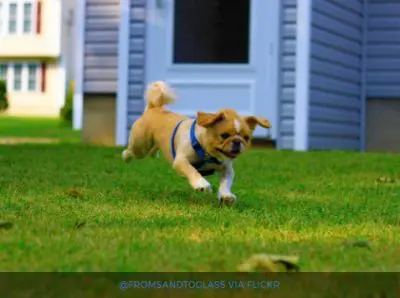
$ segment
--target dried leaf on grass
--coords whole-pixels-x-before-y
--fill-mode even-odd
[[[77,189],[70,189],[65,192],[67,196],[74,198],[82,198],[84,194],[85,193],[81,190]]]
[[[381,184],[388,183],[394,183],[395,181],[395,180],[389,177],[383,177],[383,176],[378,178],[377,177],[376,182]]]
[[[74,229],[79,229],[85,226],[86,224],[86,222],[84,221],[80,222],[76,222],[74,227],[76,228]]]
[[[343,246],[344,245],[348,247],[355,247],[371,249],[371,245],[369,241],[367,240],[347,240],[343,242]]]
[[[12,228],[13,227],[13,223],[8,221],[0,221],[0,229],[4,229],[7,230]]]
[[[299,271],[300,269],[298,265],[299,260],[299,256],[288,256],[274,255],[262,254],[254,255],[238,267],[238,271],[245,272],[261,271],[268,272],[279,272],[279,265],[283,265],[287,271]]]

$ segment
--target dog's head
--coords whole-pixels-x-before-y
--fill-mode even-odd
[[[205,129],[204,136],[202,139],[204,148],[207,152],[221,160],[234,159],[237,157],[250,145],[253,132],[257,125],[266,128],[270,128],[271,126],[270,122],[265,118],[253,116],[240,116],[236,111],[229,109],[223,109],[216,113],[212,113],[198,112],[197,117],[197,124]]]

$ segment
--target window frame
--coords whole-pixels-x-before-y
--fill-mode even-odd
[[[8,75],[9,67],[8,63],[6,63],[0,62],[0,69],[1,67],[1,66],[5,66],[5,77],[3,78],[0,77],[0,80],[4,80],[8,82]]]
[[[2,8],[0,12],[0,18],[2,21],[0,29],[0,36],[24,36],[35,35],[36,33],[37,13],[37,9],[36,0],[0,0],[1,4],[2,4]],[[9,33],[9,23],[10,19],[9,6],[12,2],[17,4],[16,27],[16,33]],[[25,21],[24,6],[26,4],[32,4],[31,19],[31,30],[28,32],[24,32],[24,19]]]
[[[10,67],[12,75],[11,76],[10,83],[11,89],[8,90],[11,90],[13,92],[19,93],[23,92],[24,88],[24,64],[22,63],[13,63],[11,67]],[[20,65],[21,67],[21,89],[19,90],[15,90],[15,67],[16,65]]]
[[[0,63],[2,65],[7,65],[7,72],[6,77],[8,92],[17,93],[42,93],[41,88],[41,83],[44,78],[41,78],[41,63],[37,62],[19,62],[7,63]],[[14,90],[14,73],[15,65],[22,65],[21,80],[21,90]],[[36,86],[35,90],[29,90],[29,65],[36,65]]]
[[[4,18],[4,19],[6,22],[7,32],[6,30],[7,35],[11,36],[18,35],[19,29],[19,24],[18,20],[20,16],[20,6],[18,2],[16,1],[9,1],[7,2],[6,3],[6,10],[7,14]],[[15,5],[16,10],[15,19],[15,32],[10,32],[10,20],[11,22],[10,13],[10,7],[11,5]]]
[[[21,26],[22,34],[27,35],[31,34],[36,33],[36,27],[35,29],[36,19],[36,14],[35,5],[36,1],[24,1],[21,6],[22,12],[21,22]],[[30,30],[27,32],[24,31],[25,19],[25,4],[30,4],[31,6],[30,20],[31,24]]]
[[[40,78],[41,72],[41,64],[39,63],[29,62],[25,64],[26,70],[26,92],[40,92],[41,90],[41,76]],[[36,70],[35,77],[35,89],[33,90],[29,90],[29,66],[31,66],[31,65],[35,66]]]

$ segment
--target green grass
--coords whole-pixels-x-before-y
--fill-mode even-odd
[[[235,168],[237,176],[232,190],[238,197],[237,204],[230,208],[217,208],[215,194],[194,193],[184,178],[178,177],[162,159],[134,161],[126,166],[120,158],[121,149],[91,147],[73,144],[58,145],[22,145],[0,146],[0,219],[13,222],[14,228],[0,231],[0,263],[3,271],[235,271],[238,265],[255,253],[264,253],[300,256],[301,271],[400,271],[400,206],[399,159],[397,155],[330,152],[315,152],[309,153],[277,152],[258,149],[251,150],[238,160]],[[343,246],[345,240],[369,240],[372,249]],[[376,183],[380,176],[393,178],[395,183]],[[218,178],[214,176],[210,180],[215,186]]]
[[[67,124],[56,118],[39,118],[15,117],[0,115],[0,138],[9,137],[28,138],[54,138],[58,139],[62,142],[79,142],[80,138],[79,132],[71,130],[71,129]]]

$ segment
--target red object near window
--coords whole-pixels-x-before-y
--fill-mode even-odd
[[[41,63],[41,92],[45,92],[46,90],[46,65],[47,67],[46,63]]]
[[[42,21],[41,23],[42,16],[42,2],[39,0],[37,1],[36,14],[36,33],[38,34],[42,33],[41,32]]]

